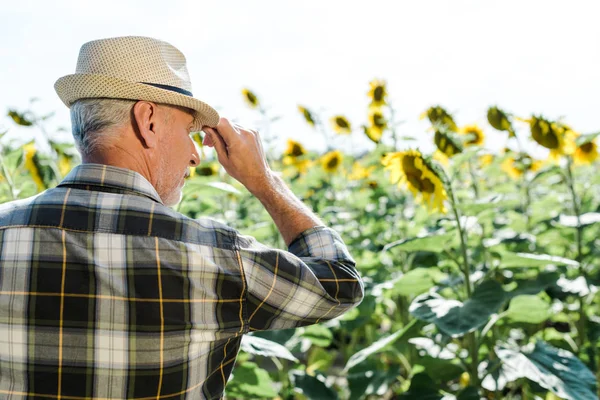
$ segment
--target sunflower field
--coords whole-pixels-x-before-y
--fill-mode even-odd
[[[365,281],[366,296],[358,307],[334,320],[305,328],[247,334],[226,392],[229,399],[461,399],[598,399],[600,365],[600,179],[596,133],[579,132],[565,121],[538,115],[516,116],[508,108],[488,107],[486,126],[462,125],[443,107],[435,104],[422,113],[430,127],[425,133],[437,150],[429,155],[404,145],[384,81],[374,79],[367,94],[370,102],[363,125],[356,127],[344,115],[322,116],[302,104],[297,110],[316,134],[325,136],[327,149],[322,153],[307,150],[303,143],[289,139],[283,153],[272,150],[283,138],[263,134],[271,167],[283,175],[296,194],[344,238]],[[8,110],[13,123],[36,131],[37,142],[22,143],[0,139],[0,203],[28,197],[57,184],[80,159],[72,144],[57,142],[45,127],[50,116],[38,116],[30,110]],[[261,204],[224,172],[209,149],[201,149],[203,163],[192,170],[177,210],[191,217],[206,216],[214,217],[269,245],[283,248],[284,242]],[[245,88],[240,94],[265,122],[273,120],[256,94]],[[348,151],[348,141],[362,135],[374,142],[374,150],[358,154]],[[493,153],[484,148],[486,134],[504,137],[506,145]],[[525,143],[545,149],[548,157],[540,160],[525,151]],[[201,148],[202,133],[193,133],[193,138]],[[49,145],[40,151],[40,139]]]

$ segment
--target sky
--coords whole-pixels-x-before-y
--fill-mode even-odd
[[[296,108],[299,103],[319,112],[325,120],[336,114],[345,114],[356,128],[366,122],[369,82],[376,78],[386,80],[390,99],[396,111],[400,135],[415,137],[417,141],[401,141],[400,149],[417,146],[426,151],[432,150],[429,124],[418,116],[431,105],[439,104],[453,113],[459,125],[479,123],[487,134],[486,147],[497,150],[504,146],[506,135],[487,126],[486,111],[491,104],[523,117],[536,113],[552,119],[562,118],[576,130],[585,133],[600,131],[600,24],[596,21],[600,11],[599,0],[509,0],[499,1],[477,0],[366,1],[310,0],[299,2],[276,0],[170,0],[120,1],[54,0],[23,0],[3,5],[1,15],[0,109],[26,109],[32,96],[41,99],[32,106],[37,113],[56,112],[48,126],[70,128],[69,112],[52,89],[57,78],[74,72],[80,46],[87,41],[114,36],[137,35],[154,37],[171,43],[186,55],[195,97],[212,104],[221,115],[247,126],[267,131],[256,112],[245,106],[240,89],[247,87],[254,91],[272,116],[281,117],[267,129],[280,138],[279,147],[287,137],[300,141],[310,149],[323,150],[325,140],[305,123]],[[10,128],[9,136],[23,142],[39,135],[35,130],[16,128],[7,117],[0,119],[0,128]],[[344,148],[357,150],[373,148],[358,130],[351,137],[339,139]],[[69,138],[68,133],[57,133],[60,138]]]

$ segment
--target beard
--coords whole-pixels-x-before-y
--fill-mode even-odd
[[[185,182],[184,179],[185,172],[181,172],[174,166],[170,164],[163,159],[160,164],[162,174],[161,175],[160,185],[156,185],[160,187],[159,194],[164,205],[171,207],[177,205],[182,200],[183,194],[182,190]]]

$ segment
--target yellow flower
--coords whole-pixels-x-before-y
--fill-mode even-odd
[[[370,82],[370,89],[368,95],[371,99],[370,106],[374,106],[377,107],[382,106],[386,104],[387,91],[386,86],[386,81],[376,79]]]
[[[244,99],[251,108],[255,108],[259,107],[259,101],[257,97],[253,92],[246,88],[242,89],[242,91],[244,98]]]
[[[303,155],[306,154],[306,151],[302,144],[291,139],[287,139],[287,146],[285,152],[284,150],[284,155],[295,157],[298,157]]]
[[[428,118],[432,125],[440,125],[446,128],[451,131],[455,132],[458,130],[455,122],[452,117],[445,109],[440,106],[432,106],[423,113],[420,118],[422,119],[426,117]]]
[[[204,165],[201,165],[192,169],[194,172],[190,174],[190,177],[196,176],[213,176],[218,174],[219,168],[219,164],[214,162],[210,163],[208,163]]]
[[[338,116],[334,116],[331,120],[334,131],[338,134],[350,134],[351,132],[351,125],[347,118],[343,116],[339,115]]]
[[[491,165],[494,160],[494,155],[492,154],[484,154],[479,158],[481,166],[484,167]]]
[[[64,155],[59,156],[58,164],[57,162],[59,171],[62,176],[65,176],[70,172],[71,168],[71,162],[70,158]]]
[[[25,161],[25,167],[29,172],[31,177],[35,183],[39,191],[45,190],[46,186],[44,182],[42,176],[42,172],[38,160],[37,156],[37,152],[34,141],[23,146]]]
[[[324,170],[329,173],[333,173],[337,171],[337,170],[341,164],[343,156],[339,149],[325,154],[321,159],[321,164]]]
[[[447,199],[447,194],[441,179],[429,160],[425,159],[419,151],[415,150],[407,150],[409,151],[391,153],[387,154],[382,160],[382,164],[391,172],[390,179],[393,184],[397,183],[399,187],[405,184],[415,197],[417,201],[422,202],[431,210],[438,210],[441,212],[447,212],[443,202]]]
[[[307,123],[313,127],[316,125],[315,120],[311,112],[306,108],[302,106],[298,105],[297,107],[300,113],[303,114],[304,117]]]
[[[575,150],[575,139],[577,134],[567,126],[561,123],[549,121],[541,117],[532,116],[532,117],[529,121],[532,138],[540,145],[550,150],[550,159],[557,159],[561,156],[567,154],[572,154]]]
[[[348,175],[348,179],[351,180],[362,180],[370,177],[375,169],[375,166],[366,167],[362,166],[359,162],[355,162],[352,169],[351,173]]]
[[[501,164],[501,169],[514,179],[520,178],[524,173],[529,172],[534,172],[540,169],[542,165],[542,161],[532,159],[530,156],[524,153],[518,153],[516,154],[507,156]]]
[[[368,127],[363,125],[362,127],[363,131],[368,138],[376,144],[380,142],[383,132],[384,131],[380,129],[375,127]]]
[[[296,157],[287,155],[289,156],[284,156],[282,161],[284,165],[293,167],[296,170],[301,174],[305,174],[312,165],[312,161],[304,159],[300,159]]]
[[[592,140],[581,145],[576,148],[574,155],[574,160],[575,164],[579,165],[586,164],[590,164],[594,162],[598,157],[599,153],[598,152],[598,148],[596,142]]]
[[[369,120],[370,126],[380,130],[381,131],[382,131],[387,128],[387,121],[385,117],[381,108],[371,108],[369,111]]]
[[[485,136],[483,130],[478,126],[474,124],[465,126],[460,130],[462,134],[467,135],[471,137],[464,142],[466,146],[476,145],[480,146],[484,144]]]
[[[470,376],[468,372],[463,372],[460,377],[459,379],[459,383],[462,388],[469,386],[470,380]]]
[[[489,108],[487,114],[487,118],[490,125],[494,128],[501,131],[505,131],[509,132],[509,137],[515,137],[515,133],[510,120],[507,114],[498,108],[499,107],[494,106]]]
[[[457,154],[462,152],[462,148],[458,141],[453,138],[450,133],[443,132],[437,129],[434,136],[434,141],[439,151],[448,157],[451,157]]]

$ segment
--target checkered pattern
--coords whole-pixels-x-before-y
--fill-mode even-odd
[[[235,362],[243,334],[255,330],[279,329],[311,324],[338,316],[362,301],[363,286],[352,259],[339,235],[327,227],[315,227],[300,234],[286,251],[269,248],[211,219],[190,219],[164,206],[151,184],[136,172],[95,164],[86,164],[76,167],[59,186],[34,197],[0,205],[0,399],[220,399]]]

